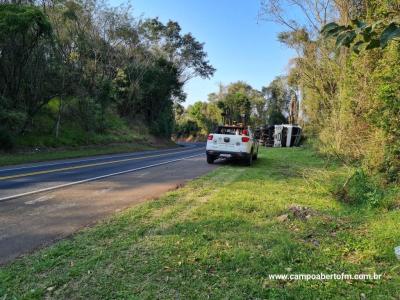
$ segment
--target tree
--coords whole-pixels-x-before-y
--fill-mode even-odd
[[[216,103],[223,113],[224,117],[226,123],[239,123],[246,122],[252,125],[261,125],[258,123],[264,124],[265,120],[263,120],[264,114],[265,100],[263,97],[261,92],[254,89],[248,84],[242,81],[238,81],[225,87],[221,85],[218,93],[209,94],[210,101]]]
[[[304,29],[310,36],[318,35],[321,25],[325,25],[336,13],[337,8],[334,3],[339,3],[342,1],[322,0],[262,0],[261,2],[260,17],[265,20],[275,22],[287,28],[292,32],[296,32]],[[294,11],[303,17],[299,20],[293,19],[293,11]]]
[[[156,18],[146,20],[140,24],[140,33],[147,43],[149,47],[153,52],[162,54],[169,61],[178,69],[181,82],[185,83],[194,77],[199,76],[203,78],[209,78],[215,73],[215,68],[211,66],[207,59],[207,55],[204,49],[204,45],[196,40],[191,33],[181,35],[181,28],[177,22],[169,21],[165,24],[164,24]]]
[[[291,91],[287,83],[287,79],[283,77],[276,77],[267,87],[263,87],[262,91],[267,99],[266,106],[267,123],[272,125],[286,123],[288,119],[283,115],[288,113],[288,105],[290,101]]]
[[[222,120],[221,115],[221,111],[215,103],[205,102],[198,101],[191,105],[187,109],[187,113],[189,117],[197,122],[201,134],[205,135],[213,131],[220,124]]]
[[[48,19],[39,9],[33,6],[23,6],[11,4],[2,4],[0,8],[0,91],[1,98],[0,109],[0,116],[3,126],[14,132],[24,132],[31,120],[48,101],[58,95],[60,74],[58,66],[59,61],[51,38],[52,29]]]
[[[97,134],[108,136],[123,127],[139,127],[156,135],[169,138],[174,126],[174,107],[185,100],[183,86],[188,79],[198,76],[209,78],[215,70],[208,61],[204,46],[190,34],[183,34],[178,23],[173,21],[163,24],[157,20],[136,20],[131,16],[129,7],[110,8],[103,2],[97,0],[67,1],[34,1],[15,1],[19,4],[0,4],[0,119],[1,123],[0,138],[21,134],[44,135],[53,135],[57,141],[50,144],[62,143],[64,134],[68,131],[76,133],[78,143],[88,143],[91,137]]]

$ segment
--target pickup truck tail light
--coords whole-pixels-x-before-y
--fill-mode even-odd
[[[242,142],[245,143],[249,142],[250,138],[248,137],[242,137]]]
[[[211,134],[209,135],[208,136],[208,140],[213,140],[213,135]]]

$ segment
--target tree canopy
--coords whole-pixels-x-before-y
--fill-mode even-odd
[[[174,126],[174,104],[185,101],[184,84],[193,77],[210,78],[216,71],[209,62],[203,45],[191,33],[183,33],[178,23],[172,20],[165,24],[157,19],[133,19],[128,7],[111,8],[98,1],[87,0],[79,1],[64,1],[22,4],[0,4],[0,138],[10,143],[10,138],[33,134],[48,135],[58,139],[75,130],[91,133],[107,133],[124,124],[128,126],[135,124],[146,127],[153,134],[164,137],[170,137]]]

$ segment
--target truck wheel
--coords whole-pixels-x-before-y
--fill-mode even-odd
[[[208,154],[207,155],[207,163],[209,164],[213,164],[213,163],[215,159],[214,157]]]
[[[245,160],[247,166],[251,166],[252,165],[253,155],[252,153],[246,158],[246,162]]]

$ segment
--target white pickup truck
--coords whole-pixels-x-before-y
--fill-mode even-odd
[[[207,161],[210,165],[217,159],[222,157],[227,158],[238,158],[243,160],[250,166],[253,160],[257,160],[259,146],[257,139],[256,140],[250,128],[241,126],[219,126],[216,133],[209,133],[206,147]]]

